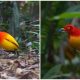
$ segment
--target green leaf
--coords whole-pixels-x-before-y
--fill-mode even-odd
[[[63,13],[57,16],[55,16],[52,18],[51,19],[51,20],[55,19],[59,20],[57,19],[62,19],[75,18],[80,18],[80,12],[67,12]]]
[[[43,77],[43,79],[50,79],[51,77],[51,76],[59,74],[61,69],[61,64],[60,64],[58,65],[57,65],[51,68]]]
[[[65,13],[64,13],[59,16],[61,19],[70,18],[80,18],[80,12],[67,12]]]

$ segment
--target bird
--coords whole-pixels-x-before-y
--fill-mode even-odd
[[[68,25],[64,26],[65,27],[60,29],[68,34],[67,39],[67,44],[64,48],[65,55],[67,56],[69,60],[72,60],[75,56],[75,51],[78,51],[76,50],[80,51],[80,28],[78,28],[78,27],[71,24],[66,24]]]
[[[13,51],[18,50],[19,46],[18,42],[17,42],[13,36],[6,32],[2,31],[0,33],[0,48],[2,48],[7,51]]]

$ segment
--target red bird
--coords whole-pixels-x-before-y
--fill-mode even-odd
[[[80,29],[76,27],[71,24],[66,25],[64,28],[64,32],[65,30],[68,34],[68,41],[69,43],[72,47],[80,50]]]
[[[64,28],[61,29],[64,30],[66,33],[67,31],[68,37],[68,44],[64,49],[67,57],[71,60],[73,58],[74,54],[74,50],[72,49],[79,50],[80,50],[80,29],[76,27],[71,24],[67,24]]]

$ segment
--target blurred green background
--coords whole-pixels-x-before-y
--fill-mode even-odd
[[[80,1],[42,1],[41,4],[41,78],[47,79],[51,79],[55,78],[55,79],[59,78],[68,79],[80,78],[80,59],[79,61],[80,55],[76,55],[76,59],[75,59],[71,61],[67,60],[64,54],[63,49],[66,44],[67,39],[66,34],[66,33],[59,32],[58,30],[63,27],[67,24],[70,23],[78,27],[80,27]]]

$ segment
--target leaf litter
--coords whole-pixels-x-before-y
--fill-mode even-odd
[[[40,73],[39,68],[39,62],[40,64],[39,57],[40,55],[33,52],[27,52],[29,53],[25,52],[23,53],[25,54],[21,53],[24,55],[21,55],[17,58],[15,58],[13,54],[12,56],[14,57],[12,59],[11,54],[10,55],[8,54],[9,55],[1,54],[0,57],[0,79],[39,79],[39,73],[40,75],[39,71]]]

